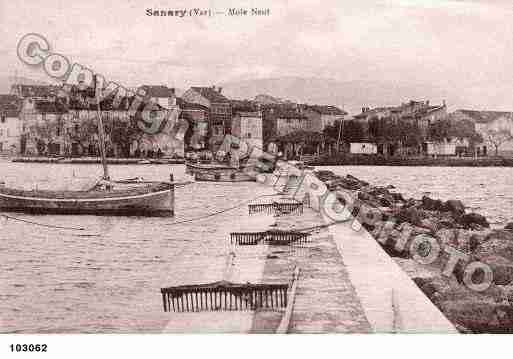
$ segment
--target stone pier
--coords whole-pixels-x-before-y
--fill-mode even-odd
[[[315,231],[309,239],[308,243],[278,246],[269,246],[261,283],[282,283],[290,280],[294,267],[298,266],[301,271],[294,308],[288,332],[293,333],[369,333],[371,329],[357,295],[353,287],[341,256],[332,237],[326,229]],[[277,225],[279,229],[287,230],[304,228],[322,225],[322,219],[318,213],[306,207],[302,216],[293,215],[277,217]],[[256,311],[254,318],[251,332],[262,333],[274,333],[282,316],[281,312]]]

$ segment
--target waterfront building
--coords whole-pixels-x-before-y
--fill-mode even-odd
[[[0,153],[4,153],[13,154],[17,153],[19,149],[21,130],[20,114],[22,102],[18,96],[12,95],[0,95]]]
[[[209,123],[209,108],[205,106],[198,104],[185,101],[183,98],[177,98],[177,104],[180,110],[180,118],[188,121],[188,129],[184,137],[184,144],[186,149],[197,150],[203,150],[208,149]]]
[[[268,127],[268,136],[283,136],[299,130],[305,131],[309,131],[309,120],[300,107],[296,105],[270,105],[263,107],[264,121]]]
[[[417,155],[422,153],[427,154],[428,143],[427,143],[430,125],[446,117],[447,115],[447,109],[445,101],[440,105],[430,105],[430,101],[417,101],[411,100],[398,106],[386,107],[379,107],[372,109],[368,107],[363,107],[361,113],[354,116],[354,119],[362,125],[366,137],[373,142],[377,144],[377,153],[387,155],[394,155],[400,153],[404,155]]]
[[[327,105],[301,105],[303,112],[309,119],[309,130],[322,133],[325,128],[329,126],[333,126],[336,121],[344,121],[344,117],[348,113],[335,106]]]
[[[372,120],[390,119],[395,122],[403,120],[415,125],[420,129],[422,136],[426,136],[429,125],[434,122],[443,118],[447,115],[447,107],[444,100],[441,105],[430,105],[429,100],[425,101],[417,101],[411,100],[398,106],[380,107],[374,108],[362,107],[362,112],[354,116],[354,119],[361,122],[367,123]]]
[[[169,88],[163,85],[153,86],[148,85],[144,85],[139,87],[139,91],[144,90],[145,96],[149,97],[150,100],[159,105],[163,108],[168,109],[173,109],[176,105],[176,97],[174,88]]]
[[[231,125],[232,113],[230,100],[223,95],[222,94],[222,87],[211,86],[213,87],[192,87],[182,95],[182,100],[192,103],[202,105],[209,109],[208,118],[211,133],[210,144],[211,149],[214,151],[222,144],[225,134],[229,134],[231,130]]]
[[[513,136],[513,112],[509,111],[483,111],[460,109],[451,114],[455,119],[462,120],[471,120],[475,125],[475,129],[483,138],[483,142],[477,148],[478,155],[494,155],[497,148],[497,155],[511,157],[513,154],[513,139],[507,139],[507,135],[503,142],[500,138],[494,139],[490,133],[503,131]]]
[[[52,101],[61,95],[61,87],[57,86],[49,85],[34,85],[16,84],[12,84],[10,93],[22,99],[39,100],[45,100]]]
[[[232,135],[247,143],[249,146],[258,148],[263,150],[263,119],[261,111],[248,112],[238,111],[235,115],[232,121]]]
[[[98,156],[98,137],[97,108],[96,104],[85,101],[86,90],[72,89],[67,98],[57,98],[53,100],[41,100],[25,101],[21,111],[22,131],[20,138],[20,153],[30,155]],[[143,131],[145,123],[141,122],[144,109],[143,102],[135,112],[130,110],[134,97],[125,97],[116,105],[111,97],[101,101],[101,115],[105,126],[107,155],[111,157],[147,156],[151,157],[168,155],[184,156],[183,140],[177,139],[174,133],[176,123],[169,120],[169,110],[159,107],[144,114],[161,125],[156,133]]]

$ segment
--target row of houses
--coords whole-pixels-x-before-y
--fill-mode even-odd
[[[263,148],[269,139],[296,131],[309,131],[322,132],[325,127],[343,119],[347,113],[337,107],[279,102],[260,101],[262,95],[252,100],[232,100],[223,95],[221,87],[191,87],[178,98],[174,89],[166,86],[153,86],[145,85],[138,88],[156,105],[150,114],[156,119],[167,117],[170,111],[177,110],[181,119],[188,121],[189,127],[185,142],[177,140],[173,132],[173,124],[161,129],[157,134],[148,134],[138,131],[132,109],[134,97],[125,97],[116,104],[111,98],[101,101],[102,116],[105,121],[108,154],[112,156],[127,156],[155,154],[183,156],[187,150],[206,150],[217,151],[227,133],[236,136],[256,147]],[[14,84],[9,95],[0,95],[0,111],[1,115],[0,130],[0,151],[23,154],[68,155],[96,155],[98,138],[95,119],[97,109],[86,101],[90,88],[74,87],[65,91],[59,87]]]
[[[447,156],[452,156],[464,154],[471,154],[479,156],[497,155],[506,156],[513,156],[513,112],[493,111],[481,111],[461,109],[448,114],[445,100],[439,105],[432,105],[427,101],[411,101],[392,107],[362,108],[362,112],[354,116],[353,120],[361,124],[365,135],[366,141],[351,143],[349,152],[361,154],[376,154],[395,155],[399,150],[407,151],[412,149],[403,144],[401,149],[395,141],[371,141],[376,137],[373,132],[372,123],[377,121],[386,120],[388,125],[399,122],[404,126],[409,123],[415,130],[419,141],[417,153],[422,155]],[[441,121],[445,121],[451,124],[464,123],[472,128],[434,139],[430,130]]]
[[[304,144],[288,146],[287,142],[306,142],[315,140],[314,152],[331,147],[325,145],[331,140],[322,134],[326,129],[337,124],[341,124],[342,132],[348,120],[360,124],[364,135],[361,141],[350,141],[346,147],[353,153],[394,155],[399,153],[449,156],[468,151],[470,147],[478,155],[496,154],[503,155],[513,154],[513,142],[510,137],[493,138],[489,133],[513,134],[513,114],[509,112],[460,110],[448,114],[445,101],[434,105],[427,101],[409,101],[396,106],[371,108],[363,107],[360,113],[349,119],[346,112],[336,106],[300,104],[259,94],[252,100],[233,100],[225,96],[219,86],[191,87],[178,98],[175,89],[163,85],[157,86],[144,85],[138,88],[156,105],[151,111],[151,117],[156,120],[167,118],[171,110],[179,114],[179,118],[188,122],[189,128],[183,141],[175,136],[174,123],[167,123],[156,133],[148,134],[138,128],[137,122],[145,104],[139,104],[140,109],[135,116],[133,111],[134,97],[125,96],[121,101],[115,102],[111,99],[102,100],[101,107],[107,134],[107,151],[109,155],[121,157],[167,155],[184,156],[187,151],[218,150],[227,134],[233,135],[258,148],[276,147],[277,142],[294,155],[305,148]],[[91,89],[74,87],[65,91],[57,86],[37,86],[14,84],[9,95],[0,95],[0,152],[22,154],[69,155],[97,155],[98,143],[96,116],[97,108],[84,101]],[[433,140],[430,136],[431,127],[444,120],[469,122],[482,141],[476,145],[466,134],[447,136]],[[415,133],[405,135],[398,141],[380,135],[383,125],[399,133],[405,127],[411,127]],[[414,136],[413,147],[408,142],[408,136]]]

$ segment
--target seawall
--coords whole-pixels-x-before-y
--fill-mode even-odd
[[[374,332],[397,333],[457,333],[456,329],[390,256],[386,253],[366,231],[354,231],[349,223],[332,224],[320,209],[320,204],[316,197],[319,188],[303,184],[290,191],[284,198],[294,197],[304,199],[307,193],[308,206],[302,216],[287,215],[277,218],[278,228],[286,230],[299,230],[319,226],[306,245],[270,247],[265,264],[262,282],[287,280],[295,266],[300,267],[302,271],[288,332],[293,333],[369,333]],[[272,318],[264,312],[256,312],[252,332],[269,332],[272,328]]]

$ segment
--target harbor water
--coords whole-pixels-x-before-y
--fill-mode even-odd
[[[160,287],[191,283],[210,282],[220,280],[225,269],[226,255],[229,250],[228,235],[233,225],[243,218],[247,205],[208,217],[211,214],[234,207],[269,191],[256,183],[196,183],[176,189],[175,218],[137,218],[81,216],[34,216],[22,214],[8,214],[18,218],[49,225],[83,227],[84,231],[50,228],[12,220],[0,220],[0,332],[33,333],[88,333],[157,332],[165,331],[168,321],[163,313],[160,292]],[[444,199],[460,199],[470,208],[488,216],[491,222],[498,224],[513,220],[509,216],[513,202],[513,168],[362,167],[321,167],[339,174],[351,174],[375,184],[394,184],[399,192],[416,197],[426,194]],[[59,165],[0,162],[0,179],[10,186],[65,187],[68,182],[98,178],[102,173],[99,165]],[[149,180],[167,180],[172,172],[176,181],[185,178],[184,165],[120,165],[110,167],[112,178],[125,178],[141,176]],[[178,222],[198,217],[207,217],[202,220],[183,223]]]

